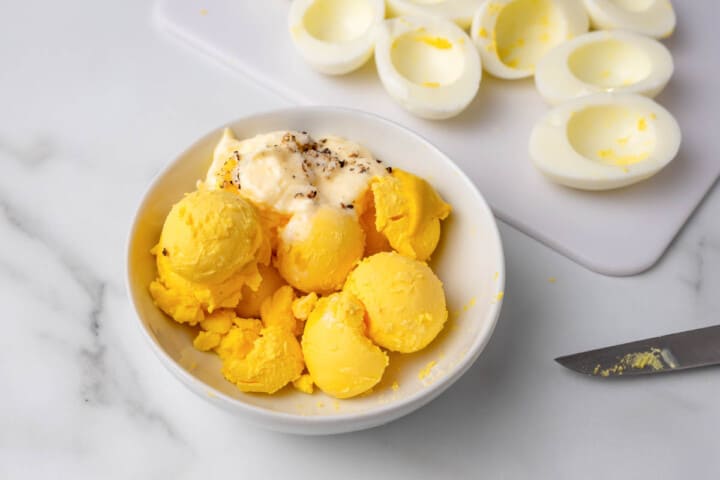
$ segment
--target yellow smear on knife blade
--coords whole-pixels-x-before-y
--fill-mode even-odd
[[[660,371],[665,370],[666,366],[662,361],[666,358],[665,351],[657,348],[652,348],[648,351],[629,353],[624,356],[614,365],[604,370],[600,364],[597,364],[592,374],[606,377],[613,375],[623,375],[624,372],[635,369],[640,370],[650,369],[653,371]],[[676,364],[666,361],[668,368],[676,368]]]

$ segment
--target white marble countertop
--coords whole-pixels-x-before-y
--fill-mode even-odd
[[[154,173],[194,138],[224,122],[247,113],[284,105],[280,99],[176,44],[153,27],[148,2],[15,2],[0,15],[0,166],[0,297],[5,317],[0,353],[0,478],[196,478],[206,475],[314,478],[640,478],[719,478],[720,371],[716,369],[618,382],[587,379],[557,366],[551,359],[561,354],[720,322],[720,192],[716,187],[657,267],[635,278],[610,278],[591,273],[509,227],[501,225],[509,268],[506,302],[496,333],[479,361],[457,384],[427,407],[386,427],[335,437],[306,438],[257,430],[191,394],[166,371],[142,339],[123,289],[125,238],[138,199]]]

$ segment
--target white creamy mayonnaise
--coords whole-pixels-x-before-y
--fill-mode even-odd
[[[387,174],[387,166],[373,156],[370,151],[356,143],[340,137],[328,136],[315,140],[305,132],[289,131],[279,131],[263,134],[244,140],[237,140],[230,130],[226,129],[223,137],[215,149],[213,161],[206,178],[206,187],[218,189],[223,181],[227,181],[239,188],[239,193],[256,204],[286,214],[302,213],[306,218],[312,216],[313,211],[324,206],[353,211],[355,202],[367,189],[371,178]]]

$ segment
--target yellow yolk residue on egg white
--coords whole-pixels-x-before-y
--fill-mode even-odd
[[[458,46],[450,39],[440,35],[429,35],[424,28],[420,27],[413,31],[408,32],[393,39],[390,51],[390,56],[395,69],[414,84],[432,88],[436,88],[453,84],[462,73],[463,63],[461,47],[465,40],[461,37],[456,41]]]
[[[445,119],[457,115],[466,108],[476,96],[482,77],[480,62],[477,51],[464,30],[453,23],[436,16],[421,15],[410,17],[398,17],[387,20],[378,31],[375,50],[375,62],[382,85],[393,100],[409,112],[422,118],[435,119]]]
[[[416,38],[420,41],[428,45],[438,49],[448,49],[452,48],[453,44],[448,39],[441,37],[434,37],[426,35],[421,35]]]
[[[568,130],[568,137],[575,149],[579,152],[603,164],[612,165],[627,169],[631,165],[646,161],[650,156],[653,148],[657,141],[655,134],[649,122],[651,118],[628,109],[604,106],[586,109],[577,113],[569,123]],[[583,130],[592,127],[591,133]],[[595,151],[589,150],[593,147],[597,147]]]
[[[587,190],[607,190],[620,188],[648,179],[662,170],[677,156],[682,139],[682,133],[676,120],[666,109],[646,96],[626,93],[598,93],[577,98],[560,104],[545,114],[536,124],[531,132],[529,150],[535,166],[551,180],[570,187]]]
[[[556,46],[588,30],[587,14],[577,0],[497,0],[484,3],[476,12],[471,29],[471,34],[479,50],[483,63],[483,67],[490,73],[498,77],[511,79],[531,76],[534,72],[537,64],[542,57]]]
[[[644,161],[649,157],[649,153],[644,153],[621,155],[617,154],[613,148],[598,150],[598,156],[606,163],[619,166],[627,166]]]
[[[498,18],[496,26],[492,33],[494,42],[497,46],[497,52],[502,62],[513,68],[534,69],[536,60],[555,44],[561,41],[557,36],[563,34],[562,29],[557,26],[561,21],[550,0],[518,0],[504,7]]]

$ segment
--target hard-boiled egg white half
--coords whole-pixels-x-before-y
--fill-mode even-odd
[[[587,31],[589,23],[586,12],[578,0],[487,0],[475,14],[471,28],[471,35],[479,50],[485,70],[499,78],[514,79],[532,76],[539,60],[550,50],[559,44]]]
[[[288,20],[291,36],[296,47],[306,62],[319,72],[332,75],[338,75],[348,73],[362,66],[372,56],[376,30],[385,17],[385,5],[383,0],[295,0],[291,3]]]
[[[443,18],[454,22],[462,28],[466,28],[471,24],[473,16],[475,12],[484,0],[387,0],[388,9],[391,16],[406,16],[425,15]]]
[[[670,0],[582,0],[589,14],[592,25],[595,29],[602,29],[606,30],[617,29],[632,31],[645,35],[657,38],[664,38],[669,36],[673,33],[676,23],[676,16]]]
[[[479,55],[468,35],[453,22],[438,17],[400,17],[385,21],[379,32],[375,49],[375,61],[382,84],[391,97],[407,110],[420,117],[431,119],[443,119],[457,115],[469,105],[476,95],[481,79],[481,64]]]
[[[596,31],[579,36],[558,46],[545,55],[538,64],[535,76],[537,89],[546,101],[553,105],[579,97],[601,92],[636,93],[652,97],[658,94],[666,85],[673,73],[673,59],[667,48],[657,41],[642,35],[618,31]]]
[[[579,98],[558,106],[545,115],[536,125],[531,134],[529,150],[535,165],[545,176],[558,183],[571,187],[588,190],[607,190],[626,186],[651,177],[671,162],[678,152],[681,140],[681,133],[677,122],[667,110],[649,98],[640,95],[603,93]]]

